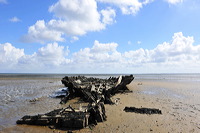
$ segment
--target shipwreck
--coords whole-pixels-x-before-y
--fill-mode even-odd
[[[27,115],[16,121],[17,124],[24,124],[35,125],[48,126],[52,128],[62,128],[79,129],[84,128],[90,125],[97,125],[98,122],[101,122],[106,121],[107,116],[106,115],[106,110],[104,104],[114,104],[114,103],[111,99],[111,97],[118,93],[123,93],[132,92],[125,86],[132,82],[134,78],[132,74],[128,76],[111,77],[107,79],[94,78],[92,77],[78,76],[74,76],[70,77],[68,76],[64,77],[61,81],[67,88],[66,92],[65,90],[65,95],[59,96],[59,98],[61,98],[60,104],[64,104],[66,103],[71,99],[78,97],[85,102],[89,104],[87,106],[86,108],[77,110],[70,106],[70,104],[67,108],[57,109],[52,111],[45,114],[37,114],[39,115],[31,116]]]

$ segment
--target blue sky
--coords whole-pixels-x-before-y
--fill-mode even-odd
[[[3,73],[200,73],[200,59],[200,2],[196,0],[114,0],[52,0],[48,1],[30,0],[20,0],[16,1],[12,0],[0,0],[0,72]]]

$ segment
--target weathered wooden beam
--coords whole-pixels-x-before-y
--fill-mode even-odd
[[[133,112],[143,114],[147,114],[151,115],[152,114],[162,114],[161,110],[153,108],[143,108],[129,107],[125,107],[124,110],[126,112]]]

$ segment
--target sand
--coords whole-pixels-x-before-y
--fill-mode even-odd
[[[119,98],[120,100],[117,105],[106,105],[107,122],[100,123],[92,129],[88,128],[72,131],[78,133],[82,132],[103,133],[133,133],[146,133],[150,132],[161,133],[175,133],[200,133],[200,104],[199,100],[200,94],[200,83],[196,82],[179,82],[160,80],[135,80],[127,87],[134,92],[130,93],[124,94],[118,94],[111,98],[114,99]],[[0,132],[5,133],[23,133],[50,133],[57,132],[64,133],[68,131],[64,130],[52,130],[47,127],[37,126],[21,125],[18,125],[8,128],[7,128]],[[150,115],[144,114],[140,114],[129,112],[124,112],[123,110],[126,106],[141,107],[156,108],[161,110],[163,114],[156,114]]]

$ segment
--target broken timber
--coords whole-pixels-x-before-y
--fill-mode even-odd
[[[27,115],[18,120],[16,123],[19,124],[39,125],[46,126],[52,126],[56,128],[65,128],[80,129],[85,127],[89,125],[95,125],[99,122],[102,122],[106,120],[106,113],[104,105],[104,103],[110,104],[114,104],[113,103],[110,98],[114,95],[118,93],[130,92],[126,86],[127,85],[132,82],[133,78],[134,79],[133,75],[129,75],[131,76],[119,76],[118,78],[114,77],[109,78],[109,79],[89,78],[83,76],[71,77],[65,76],[61,81],[68,89],[68,91],[66,91],[66,95],[62,98],[60,103],[62,104],[66,103],[69,99],[72,99],[76,97],[80,97],[83,100],[89,103],[87,107],[84,111],[80,110],[76,110],[70,106],[66,108],[62,109],[58,109],[45,114],[32,116],[27,116]]]
[[[152,108],[143,108],[129,107],[125,107],[124,110],[126,112],[133,112],[143,114],[150,114],[148,115],[155,114],[162,114],[161,110]]]
[[[27,116],[27,115],[16,121],[18,122],[15,123],[20,124],[37,125],[44,126],[52,126],[55,128],[62,128],[79,129],[84,128],[89,125],[96,125],[98,121],[99,122],[102,122],[106,120],[105,108],[103,103],[99,102],[99,103],[94,105],[90,103],[85,111],[77,110],[76,110],[70,106],[66,108],[62,109],[58,109],[45,114],[43,114],[32,116]]]

